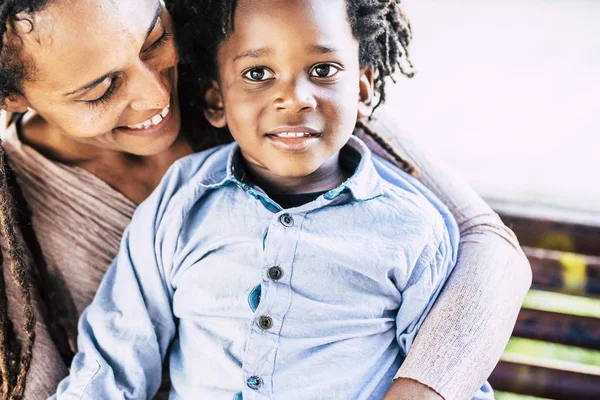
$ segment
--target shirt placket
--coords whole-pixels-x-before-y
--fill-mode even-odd
[[[242,368],[246,386],[243,390],[243,400],[276,398],[273,389],[273,377],[276,357],[279,346],[281,330],[291,303],[291,289],[290,285],[293,272],[293,262],[301,227],[306,213],[299,213],[293,214],[287,211],[282,211],[274,215],[267,231],[264,243],[264,256],[261,271],[262,279],[260,293],[260,301],[254,315],[249,331],[246,342]]]

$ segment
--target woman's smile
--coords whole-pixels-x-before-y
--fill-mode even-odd
[[[115,129],[116,133],[122,133],[127,135],[140,136],[157,136],[164,132],[165,127],[171,119],[172,114],[170,104],[169,104],[158,113],[152,117],[138,124],[126,126],[127,127],[119,127]]]

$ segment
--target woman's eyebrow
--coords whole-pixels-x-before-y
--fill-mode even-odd
[[[90,89],[96,86],[105,80],[109,76],[115,72],[113,71],[108,73],[77,89],[64,94],[64,96],[71,96],[76,94]],[[160,14],[162,10],[162,3],[158,0],[156,10],[154,14],[153,19],[147,31],[145,39],[147,39],[156,26],[160,17]]]

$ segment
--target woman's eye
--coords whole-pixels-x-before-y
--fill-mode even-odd
[[[273,75],[268,69],[259,67],[257,68],[253,68],[247,71],[243,76],[252,81],[263,81],[268,80],[273,78]]]
[[[109,101],[115,92],[117,87],[118,81],[116,76],[111,78],[110,84],[106,91],[98,98],[93,100],[85,100],[84,103],[91,107],[95,107],[101,105],[101,104]]]
[[[324,78],[327,77],[331,77],[335,75],[339,72],[339,68],[331,64],[320,64],[315,66],[312,70],[310,75],[314,77]]]
[[[144,48],[143,53],[147,53],[161,46],[167,42],[171,35],[171,33],[165,29],[161,35],[155,42],[145,49]]]

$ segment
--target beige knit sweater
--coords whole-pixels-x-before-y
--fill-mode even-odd
[[[530,284],[531,272],[514,236],[491,210],[469,187],[427,158],[407,140],[391,134],[382,124],[376,124],[377,128],[394,143],[398,152],[415,163],[420,171],[420,180],[445,202],[457,220],[462,234],[458,263],[451,277],[421,329],[408,357],[398,372],[398,376],[411,378],[430,386],[447,399],[470,399],[494,367],[509,337],[523,298]],[[130,220],[136,205],[95,176],[80,168],[67,166],[51,161],[20,141],[14,124],[6,128],[6,121],[1,121],[1,138],[26,200],[32,212],[33,226],[47,263],[51,284],[56,290],[56,304],[52,305],[58,313],[60,322],[66,329],[71,346],[75,350],[78,316],[91,301],[103,275],[118,250],[121,235]],[[27,383],[26,399],[44,399],[54,392],[57,384],[68,372],[50,337],[40,313],[33,361]],[[17,293],[4,267],[12,313],[18,320],[20,314]]]

